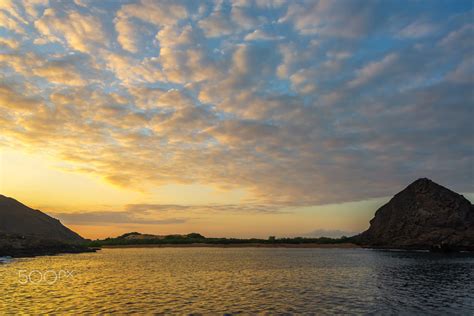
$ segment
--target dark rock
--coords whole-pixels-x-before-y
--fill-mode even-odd
[[[363,246],[377,248],[423,249],[443,252],[465,250],[474,251],[474,206],[463,196],[435,183],[428,179],[424,178],[415,181],[402,191],[394,196],[389,202],[377,210],[374,217],[370,222],[370,228],[352,239]]]
[[[32,209],[12,198],[0,195],[0,232],[8,234],[13,234],[35,236],[41,239],[46,239],[55,240],[63,242],[73,242],[77,243],[84,242],[83,238],[60,223],[60,221],[47,215],[41,211]]]
[[[10,256],[11,257],[27,257],[45,255],[53,255],[63,253],[73,253],[90,252],[96,250],[83,245],[86,240],[60,223],[59,220],[53,218],[38,210],[34,210],[11,198],[0,195],[0,257]]]
[[[39,238],[35,236],[12,234],[8,234],[0,232],[0,257],[29,257],[47,255],[54,255],[62,253],[72,253],[93,252],[97,249],[74,243],[66,243],[56,240]]]

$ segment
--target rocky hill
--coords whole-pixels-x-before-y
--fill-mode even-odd
[[[474,251],[474,206],[464,197],[428,179],[424,178],[415,181],[402,191],[394,196],[389,202],[377,210],[374,217],[370,222],[370,228],[353,239],[364,246],[382,248],[448,250],[469,250]]]
[[[60,221],[45,214],[38,210],[35,210],[28,207],[14,199],[1,195],[0,196],[0,233],[23,236],[36,237],[42,240],[44,239],[72,243],[84,241],[85,240],[80,236],[60,223]]]

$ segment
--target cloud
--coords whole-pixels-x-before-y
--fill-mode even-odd
[[[24,9],[27,14],[29,19],[32,20],[38,18],[40,14],[41,10],[41,8],[43,8],[49,5],[49,0],[27,0],[29,1],[24,1],[23,6],[24,4]]]
[[[133,17],[158,26],[174,24],[178,22],[178,20],[186,18],[188,14],[186,7],[174,1],[161,1],[159,2],[151,0],[143,0],[136,3],[123,5],[117,13],[117,18],[121,19],[124,18],[129,18]]]
[[[200,43],[205,41],[205,37],[200,29],[191,27],[189,24],[179,28],[173,25],[164,27],[157,33],[156,38],[159,42],[160,48],[160,60],[163,71],[169,81],[179,83],[203,81],[209,78],[218,76],[219,69],[217,68],[215,60],[212,57],[209,48],[203,47]]]
[[[218,37],[231,34],[234,30],[234,27],[229,18],[225,16],[222,12],[218,11],[212,13],[208,18],[199,21],[199,25],[203,30],[207,37]]]
[[[134,53],[138,52],[139,47],[138,46],[139,43],[138,38],[140,36],[138,27],[132,22],[128,19],[115,19],[115,28],[118,34],[117,40],[122,47],[122,48],[126,50]]]
[[[216,6],[212,12],[206,17],[198,22],[199,25],[204,32],[206,36],[212,38],[225,36],[253,29],[268,21],[264,15],[257,14],[241,3],[235,2],[232,5],[230,13],[221,6]]]
[[[258,29],[248,34],[244,37],[244,40],[248,41],[257,40],[280,40],[284,38],[285,37],[279,36],[273,36],[268,34],[261,30],[258,30]]]
[[[157,225],[180,224],[187,222],[187,220],[179,218],[158,219],[142,218],[133,213],[116,211],[106,211],[102,212],[87,212],[65,213],[50,213],[51,216],[58,218],[66,224],[95,224],[93,225],[102,224],[136,224]]]
[[[342,1],[322,0],[320,1],[308,1],[291,3],[288,7],[287,14],[279,20],[282,23],[289,22],[293,23],[295,29],[302,34],[306,35],[319,34],[325,36],[331,36],[350,39],[364,36],[374,29],[379,18],[375,16],[376,4],[364,1],[350,1],[352,2]]]
[[[391,53],[380,60],[371,62],[356,71],[356,78],[350,81],[348,84],[349,87],[354,88],[362,85],[367,83],[375,78],[380,75],[397,60],[398,56],[394,53]]]
[[[50,84],[72,86],[82,86],[92,82],[96,82],[98,78],[88,80],[88,77],[95,72],[91,61],[88,57],[71,54],[67,55],[51,56],[48,57],[31,52],[27,52],[18,49],[10,53],[0,55],[0,65],[20,75],[32,78],[41,78],[45,80],[46,84]]]
[[[74,86],[81,86],[86,84],[87,82],[82,76],[77,68],[77,65],[75,65],[74,58],[65,58],[61,59],[49,61],[38,67],[33,69],[33,73],[38,76],[42,77],[52,83],[58,84],[62,84]]]
[[[204,214],[225,212],[228,213],[239,213],[244,214],[251,213],[272,214],[283,213],[278,206],[261,204],[218,204],[196,205],[161,204],[130,204],[126,206],[127,211],[134,213],[152,213],[156,212],[161,213],[177,213],[182,212],[191,213],[204,213]]]
[[[244,30],[253,29],[257,27],[257,26],[266,22],[266,18],[262,15],[257,15],[252,13],[252,11],[247,8],[239,6],[240,5],[236,4],[232,6],[231,17],[234,22],[238,28]]]
[[[125,206],[125,211],[77,211],[73,213],[49,212],[51,216],[58,218],[66,224],[80,225],[87,224],[103,224],[107,225],[120,224],[134,224],[157,225],[182,224],[189,222],[191,215],[204,215],[223,213],[246,214],[284,214],[277,207],[270,205],[248,204],[241,205],[227,204],[193,205],[165,204],[130,204]]]
[[[0,84],[0,107],[13,111],[22,110],[35,110],[41,106],[43,102],[40,98],[25,95],[19,92],[22,90],[21,87],[13,84],[9,84],[6,82]]]
[[[403,28],[399,31],[398,36],[404,38],[420,38],[428,36],[432,34],[437,30],[437,26],[434,24],[426,22],[420,21],[416,21],[412,23],[411,23]]]
[[[179,20],[187,17],[187,9],[183,6],[172,2],[160,1],[160,2],[144,0],[138,3],[123,5],[117,13],[115,20],[114,18],[116,32],[118,33],[117,40],[124,50],[134,53],[138,52],[140,43],[142,42],[142,33],[146,28],[138,26],[136,21],[146,22],[155,26],[158,27],[170,26],[176,24]]]
[[[460,83],[471,84],[474,82],[474,57],[469,57],[471,58],[467,58],[460,63],[453,71],[447,74],[447,78],[448,80]]]
[[[115,53],[106,53],[104,57],[106,66],[110,70],[115,74],[116,78],[126,85],[160,81],[164,78],[161,70],[157,62],[156,58],[147,58],[140,60],[135,59],[135,58],[122,55]]]
[[[19,42],[13,39],[5,38],[0,38],[0,46],[7,47],[13,50],[19,48],[20,44]]]
[[[442,47],[446,47],[451,49],[455,47],[459,48],[468,46],[468,48],[472,49],[473,45],[469,39],[472,38],[474,31],[474,24],[469,23],[464,25],[460,28],[452,31],[443,38],[441,40],[439,43]]]
[[[0,27],[3,27],[16,33],[21,34],[25,32],[25,24],[27,24],[26,20],[23,16],[21,12],[21,8],[20,4],[11,0],[5,0],[0,2]]]
[[[39,33],[51,41],[60,41],[64,39],[72,49],[86,53],[94,49],[98,46],[102,46],[107,43],[107,39],[102,31],[103,28],[99,18],[91,15],[82,14],[78,12],[74,11],[66,13],[64,17],[61,17],[59,11],[52,8],[48,8],[44,12],[42,17],[34,22],[34,24]]]
[[[140,207],[165,212],[167,217],[154,216],[151,220],[182,219],[186,212],[278,212],[292,207],[360,200],[392,194],[404,184],[422,176],[431,177],[457,190],[472,191],[472,145],[467,135],[472,135],[472,25],[468,10],[461,5],[451,8],[438,4],[394,3],[387,9],[381,2],[335,1],[246,1],[193,4],[187,1],[140,1],[99,3],[91,1],[38,3],[3,2],[0,11],[0,26],[4,35],[0,41],[0,91],[0,142],[47,153],[67,165],[67,172],[84,173],[125,189],[150,192],[166,184],[195,184],[227,190],[238,189],[247,192],[240,204],[198,206],[192,205],[149,205]],[[149,218],[138,211],[138,205],[117,212],[117,219],[141,221]]]

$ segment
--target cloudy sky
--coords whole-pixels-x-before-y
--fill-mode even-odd
[[[426,176],[471,198],[474,191],[473,129],[473,10],[471,1],[269,1],[170,1],[54,0],[2,1],[0,10],[0,192],[57,217],[86,237],[102,237],[134,230],[151,233],[183,233],[194,231],[213,236],[234,236],[301,235],[323,230],[355,232],[365,229],[376,208],[415,179]]]

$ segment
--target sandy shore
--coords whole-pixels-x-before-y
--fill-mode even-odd
[[[272,244],[254,243],[232,244],[215,244],[197,243],[192,244],[147,244],[125,245],[105,245],[100,248],[166,248],[173,247],[177,248],[202,247],[229,248],[360,248],[358,245],[350,243],[332,244],[319,244],[315,243],[297,244]]]

